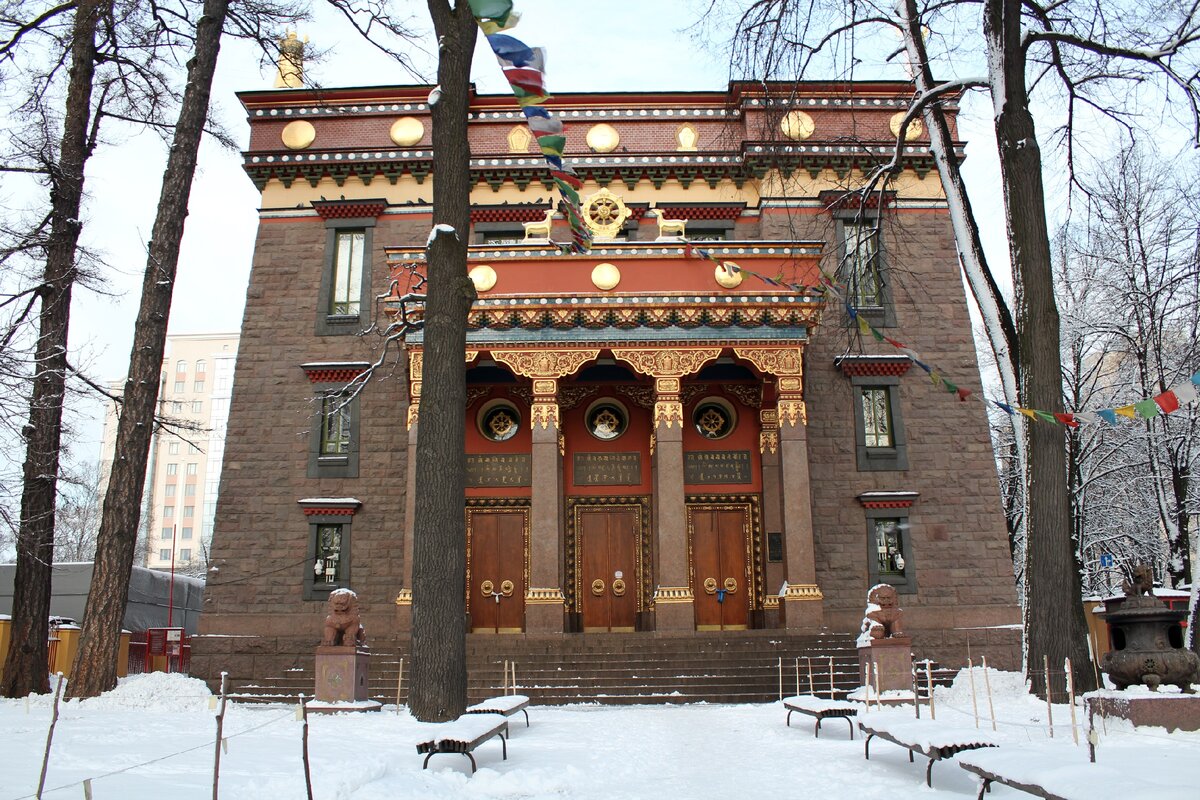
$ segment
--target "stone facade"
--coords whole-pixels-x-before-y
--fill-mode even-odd
[[[314,532],[323,521],[343,525],[348,574],[372,642],[402,641],[407,632],[414,475],[410,399],[419,396],[419,375],[408,374],[420,338],[392,351],[357,396],[351,468],[331,476],[314,467],[321,394],[352,378],[380,357],[379,337],[354,335],[376,312],[365,302],[354,325],[332,331],[318,300],[327,290],[334,233],[349,226],[368,230],[370,297],[388,293],[390,270],[418,255],[431,226],[428,86],[375,89],[243,93],[252,128],[245,168],[264,196],[237,365],[213,551],[218,572],[209,583],[193,664],[198,674],[270,675],[311,659],[323,612],[323,587],[314,582]],[[716,346],[734,389],[701,371],[683,375],[683,387],[702,382],[737,410],[753,463],[748,483],[714,488],[714,497],[754,496],[757,533],[747,575],[761,574],[746,625],[795,631],[856,631],[876,555],[870,520],[903,517],[907,586],[901,600],[917,657],[964,663],[967,643],[998,666],[1018,666],[1019,619],[984,405],[956,400],[914,367],[891,382],[896,431],[903,430],[903,464],[861,471],[854,369],[904,371],[895,349],[858,335],[840,307],[800,321],[662,330],[635,322],[642,347]],[[608,296],[650,311],[666,292],[680,309],[766,295],[765,321],[789,312],[774,289],[750,275],[734,290],[716,286],[712,266],[675,241],[658,242],[652,204],[689,219],[689,231],[718,232],[733,261],[760,273],[814,286],[818,263],[835,272],[843,235],[839,199],[889,147],[887,124],[911,92],[904,84],[809,85],[794,103],[812,117],[815,131],[808,140],[783,140],[777,120],[792,107],[737,83],[724,93],[558,96],[549,105],[566,123],[568,159],[584,177],[584,200],[606,187],[631,210],[622,240],[583,256],[557,255],[543,244],[477,245],[469,265],[492,264],[502,281],[479,297],[602,297],[586,277],[600,260],[618,265],[623,281]],[[532,576],[523,624],[530,633],[577,630],[583,600],[569,596],[569,493],[651,497],[649,601],[630,636],[693,628],[692,600],[679,603],[692,561],[681,555],[692,533],[681,497],[695,497],[697,486],[680,484],[679,465],[696,441],[627,401],[630,430],[654,429],[657,450],[639,440],[647,468],[643,487],[564,490],[571,450],[581,448],[577,411],[496,451],[532,453],[534,485],[468,493],[532,504]],[[884,205],[881,246],[887,303],[872,323],[926,357],[960,386],[978,390],[978,369],[953,239],[937,177],[919,140]],[[540,157],[509,151],[509,134],[522,122],[510,97],[479,96],[471,104],[476,242],[487,232],[523,237],[521,222],[541,219],[550,202]],[[615,359],[616,335],[582,322],[491,328],[475,325],[467,346],[494,367],[502,347],[595,346],[601,353],[557,382],[556,403]],[[738,341],[803,353],[803,423],[760,422],[761,410],[781,411],[801,393],[733,352]],[[466,413],[469,431],[486,403],[502,398],[521,414],[534,414],[538,389],[517,369],[511,388],[489,387],[475,365],[479,392]],[[619,129],[622,148],[610,155],[591,153],[583,137],[599,121]],[[663,378],[625,369],[627,387],[670,401]],[[413,117],[425,126],[420,140],[402,145],[388,136],[397,117]],[[285,129],[302,123],[314,129],[310,146],[289,150]],[[683,125],[697,133],[698,151],[680,150]],[[566,591],[565,613],[543,601],[552,590]],[[772,559],[768,538],[782,534],[782,552]],[[558,218],[551,238],[566,240],[565,222]],[[775,596],[786,580],[794,596]]]

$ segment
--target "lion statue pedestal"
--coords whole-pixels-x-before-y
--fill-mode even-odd
[[[911,637],[902,632],[902,612],[898,605],[898,594],[895,588],[888,584],[878,584],[870,589],[860,635],[857,641],[858,647],[860,680],[866,685],[869,665],[872,691],[877,684],[880,693],[891,690],[912,691],[912,670]]]
[[[366,646],[365,631],[361,624],[356,594],[351,589],[336,589],[329,595],[328,612],[324,622],[322,643],[316,648],[315,665],[315,702],[308,705],[309,710],[316,711],[378,710],[382,705],[368,698],[368,671],[369,653]]]

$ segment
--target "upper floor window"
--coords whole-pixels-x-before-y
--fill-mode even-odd
[[[196,362],[195,369],[197,375],[202,375],[206,373],[206,361],[202,359]]]
[[[867,448],[890,448],[894,446],[891,406],[888,387],[862,387],[860,396],[862,407],[864,443]]]
[[[335,316],[357,316],[360,312],[360,303],[362,286],[365,239],[365,230],[340,230],[336,232],[332,287],[328,314]]]
[[[335,394],[322,397],[320,456],[340,456],[349,453],[351,441],[351,414],[349,401],[344,397]]]
[[[843,222],[845,267],[844,273],[852,298],[852,302],[858,307],[880,307],[884,305],[879,265],[879,238],[876,223],[868,222]]]
[[[187,370],[187,360],[178,360],[176,363],[176,373],[185,373]]]

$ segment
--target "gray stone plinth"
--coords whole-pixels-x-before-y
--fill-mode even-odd
[[[873,688],[877,685],[880,692],[892,690],[912,690],[912,671],[911,636],[898,636],[888,638],[874,639],[867,645],[860,645],[858,649],[860,679],[865,685],[867,677],[867,664],[871,667],[871,678],[870,683]]]
[[[1195,731],[1200,729],[1200,695],[1166,694],[1152,695],[1140,692],[1135,694],[1120,690],[1091,693],[1086,698],[1089,711],[1101,716],[1126,719],[1136,726],[1148,726],[1163,727],[1169,732],[1176,730]]]

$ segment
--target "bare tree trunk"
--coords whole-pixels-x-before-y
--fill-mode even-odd
[[[414,518],[412,636],[413,663],[409,705],[415,717],[423,721],[442,721],[455,718],[465,710],[467,693],[465,591],[465,435],[464,431],[466,318],[476,293],[466,271],[470,181],[467,117],[469,106],[469,73],[477,28],[467,0],[458,0],[452,10],[445,0],[428,0],[439,45],[438,81],[442,92],[432,106],[435,187],[433,222],[454,229],[435,232],[427,251],[429,274],[424,331],[424,367],[417,450],[417,471],[422,477],[415,500]]]
[[[135,551],[143,491],[172,295],[191,186],[210,100],[210,92],[229,0],[206,0],[197,26],[195,51],[188,65],[187,83],[175,129],[152,233],[121,416],[118,425],[114,459],[103,507],[94,572],[68,696],[91,697],[115,687],[121,625],[128,596],[130,575]]]
[[[26,450],[23,472],[23,489],[13,601],[11,639],[0,694],[9,698],[48,692],[48,620],[51,592],[55,513],[64,394],[66,386],[68,329],[72,288],[76,278],[76,252],[81,226],[79,219],[84,180],[84,167],[90,152],[89,133],[96,50],[95,38],[98,20],[110,3],[96,0],[81,0],[76,9],[71,38],[71,63],[65,106],[64,127],[57,164],[50,165],[51,199],[51,230],[47,249],[43,283],[40,288],[39,332],[35,352],[35,372],[28,423],[24,430]]]
[[[1045,211],[1040,154],[1025,82],[1026,66],[1022,43],[1021,0],[987,0],[983,17],[995,112],[995,122],[1016,295],[1022,406],[1059,412],[1063,409],[1059,317],[1056,304]],[[1024,606],[1026,666],[1039,665],[1046,656],[1053,669],[1060,669],[1067,657],[1074,666],[1075,687],[1085,691],[1094,688],[1093,671],[1088,667],[1087,631],[1081,599],[1079,569],[1071,535],[1064,427],[1037,422],[1026,427],[1029,436],[1028,503]]]

